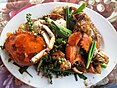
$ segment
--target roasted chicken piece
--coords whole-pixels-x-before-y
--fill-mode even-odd
[[[37,53],[43,50],[44,48],[45,50],[46,45],[43,39],[44,38],[39,37],[41,36],[35,35],[33,34],[35,33],[29,32],[21,32],[17,33],[14,33],[9,36],[6,40],[4,46],[5,46],[5,50],[7,51],[13,61],[14,60],[18,65],[23,66],[28,66],[33,64],[30,62],[30,60],[36,53]]]

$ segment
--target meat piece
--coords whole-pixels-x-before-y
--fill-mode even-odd
[[[83,37],[81,41],[81,45],[83,49],[87,52],[89,51],[90,46],[92,42],[92,38],[85,33],[84,33]]]
[[[82,36],[83,35],[79,32],[74,32],[76,33],[73,33],[69,36],[68,41],[67,43],[72,46],[76,46],[79,42]]]
[[[101,62],[99,63],[104,63],[108,64],[109,60],[109,58],[102,50],[98,50],[98,51],[94,59],[94,61]]]
[[[63,70],[71,69],[71,63],[69,62],[70,61],[63,58],[65,60],[61,63],[60,64],[60,69]]]
[[[92,73],[96,73],[95,70],[94,66],[91,64],[90,63],[89,69],[88,67],[87,72]]]
[[[64,19],[64,17],[58,14],[55,14],[53,13],[53,14],[49,14],[49,15],[47,15],[47,17],[50,17],[50,19],[53,19],[53,20],[58,20],[58,19],[61,19],[61,18]],[[45,17],[46,17],[46,16]]]
[[[7,51],[13,61],[14,60],[18,65],[23,66],[27,66],[31,65],[30,59],[36,54],[34,53],[37,53],[44,49],[46,45],[45,44],[44,40],[39,36],[32,34],[34,33],[26,32],[18,32],[20,33],[15,33],[10,35],[6,40],[4,46],[5,46],[5,50]]]
[[[67,44],[66,47],[66,56],[67,60],[68,60],[72,63],[76,58],[77,52],[77,50],[76,46],[71,46]]]
[[[53,53],[52,52],[52,57],[53,55],[56,59],[60,58],[64,58],[65,56],[65,54],[61,51],[59,50],[57,51]]]
[[[63,61],[59,61],[61,71],[62,70],[64,70],[71,69],[71,65],[70,61],[65,59],[65,54],[61,51],[59,50],[57,51],[53,53],[52,52],[52,56],[53,56],[57,59],[61,60]]]
[[[103,48],[104,42],[102,36],[98,30],[92,22],[90,18],[84,13],[83,12],[81,13],[75,14],[73,17],[76,22],[75,27],[74,25],[74,30],[72,31],[76,32],[79,31],[85,33],[89,36],[90,36],[95,40],[97,41],[96,45],[97,49],[101,47],[102,48]]]
[[[83,57],[82,58],[81,54],[78,54],[76,57],[75,62],[79,65],[77,66],[85,67],[85,63]]]
[[[101,69],[102,71],[101,66],[99,62],[95,67],[95,69],[97,73],[101,74]]]
[[[91,29],[90,24],[91,26],[91,21],[89,17],[84,13],[78,13],[80,14],[75,14],[73,17],[76,22],[75,27],[74,25],[74,29],[75,31],[79,31],[84,32],[89,35],[91,34]]]
[[[59,7],[55,7],[52,11],[52,13],[59,14],[64,16],[65,12],[65,7],[63,6],[57,6]]]

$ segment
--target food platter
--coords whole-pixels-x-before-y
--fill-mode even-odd
[[[104,49],[103,49],[107,55],[108,55],[110,59],[109,58],[109,63],[106,69],[103,69],[101,74],[93,74],[89,73],[87,74],[83,74],[89,79],[87,79],[84,84],[84,80],[80,79],[77,80],[79,81],[75,81],[73,75],[60,78],[53,78],[53,83],[52,85],[48,83],[47,78],[37,75],[37,73],[33,65],[28,68],[28,72],[34,77],[30,77],[27,73],[19,74],[21,73],[17,70],[20,68],[8,61],[9,59],[9,57],[7,53],[3,50],[1,50],[1,57],[4,64],[11,73],[12,74],[17,78],[27,84],[35,87],[42,88],[77,88],[84,88],[86,85],[87,83],[87,86],[90,86],[97,83],[98,82],[108,75],[112,70],[116,64],[117,63],[116,59],[117,55],[116,53],[117,49],[116,45],[117,43],[117,34],[114,28],[113,27],[105,18],[94,11],[90,9],[86,8],[85,9],[84,11],[91,19],[102,35],[104,40]],[[78,7],[78,5],[69,3],[52,2],[54,3],[49,3],[41,4],[31,7],[19,13],[14,17],[10,20],[4,29],[1,35],[0,44],[1,45],[3,45],[5,41],[6,37],[7,39],[6,33],[10,32],[14,32],[18,27],[21,23],[25,23],[26,21],[25,17],[27,13],[32,13],[32,18],[37,18],[50,13],[53,8],[57,6],[64,6],[68,5],[71,6]]]

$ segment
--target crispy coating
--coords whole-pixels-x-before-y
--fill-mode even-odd
[[[13,61],[14,60],[18,65],[23,66],[29,66],[33,64],[31,63],[30,60],[35,54],[36,53],[37,53],[44,49],[45,44],[44,40],[39,36],[33,34],[35,33],[27,32],[18,32],[20,33],[15,33],[10,35],[6,40],[4,46],[5,46],[5,50],[7,51]]]

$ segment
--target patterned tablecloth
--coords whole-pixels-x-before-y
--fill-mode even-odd
[[[112,24],[115,28],[117,31],[117,0],[0,0],[0,33],[1,33],[4,27],[10,19],[18,13],[27,8],[37,4],[51,2],[58,2],[56,1],[63,2],[67,2],[79,4],[83,2],[86,2],[87,3],[87,7],[92,9],[96,11],[108,19]],[[9,72],[3,64],[1,60],[0,58],[0,88],[34,88],[23,83],[16,78],[11,74]],[[103,88],[103,86],[102,85],[106,86],[109,83],[117,83],[117,64],[116,66],[110,74],[105,78],[101,81],[92,87],[94,87],[99,88],[99,86],[102,86],[101,88]]]

